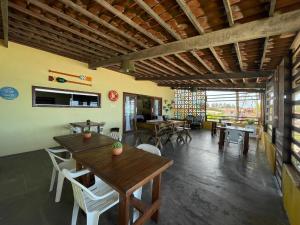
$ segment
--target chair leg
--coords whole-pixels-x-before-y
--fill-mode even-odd
[[[60,202],[62,190],[64,181],[64,177],[65,178],[61,172],[59,172],[58,175],[57,187],[56,192],[55,202]]]
[[[51,179],[50,187],[49,191],[50,193],[53,189],[55,181],[56,175],[57,172],[55,168],[53,167]]]
[[[95,213],[87,213],[87,225],[98,225],[99,218],[99,214]]]
[[[75,200],[74,203],[72,215],[72,220],[71,225],[76,225],[77,221],[78,214],[79,210],[79,206],[77,202]]]

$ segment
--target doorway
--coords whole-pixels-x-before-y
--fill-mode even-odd
[[[147,120],[156,119],[160,116],[162,116],[162,98],[144,95],[141,95],[129,93],[123,93],[123,131],[126,132],[130,132],[135,130],[136,128],[136,123],[139,122],[146,122]]]

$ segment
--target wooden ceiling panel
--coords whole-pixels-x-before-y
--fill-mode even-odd
[[[298,9],[300,9],[300,1],[298,0],[278,0],[276,1],[275,12],[279,13],[283,13],[291,11]]]
[[[111,57],[118,57],[122,56],[121,61],[113,61],[114,65],[103,64],[107,68],[119,71],[121,62],[125,55],[132,53],[197,36],[207,35],[217,31],[228,29],[257,20],[264,19],[270,16],[278,17],[279,13],[285,13],[300,9],[300,0],[272,0],[268,1],[256,0],[160,0],[31,0],[10,0],[8,4],[9,8],[9,40],[85,62],[111,61]],[[245,76],[245,79],[227,79],[222,75],[220,80],[208,78],[215,75],[252,71],[264,70],[265,71],[274,70],[283,56],[287,55],[291,44],[295,36],[296,29],[290,33],[250,40],[237,40],[231,44],[226,43],[211,45],[202,45],[203,48],[185,48],[186,52],[169,51],[169,54],[154,54],[149,57],[140,57],[135,59],[136,73],[132,75],[139,79],[149,79],[164,85],[191,85],[226,86],[231,87],[241,85],[254,87],[255,82],[259,84],[267,79],[263,77],[253,78]],[[203,76],[207,79],[190,79],[194,77]],[[0,22],[0,30],[3,30],[2,20]],[[166,78],[171,80],[160,80],[156,78]],[[177,79],[189,77],[188,80]],[[275,35],[273,32],[268,35]]]
[[[292,43],[295,37],[295,34],[285,34],[287,35],[282,35],[274,36],[270,37],[269,41],[267,45],[266,56],[263,65],[262,69],[265,70],[269,70],[275,68],[279,64],[283,57],[284,56],[288,55],[289,50]]]

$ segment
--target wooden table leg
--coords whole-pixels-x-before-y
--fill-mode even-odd
[[[219,150],[222,150],[224,146],[225,138],[225,129],[221,128],[220,129],[219,144],[218,142],[219,146]]]
[[[249,133],[247,132],[245,132],[244,136],[244,140],[243,153],[245,156],[248,152],[249,146]]]
[[[119,201],[119,210],[118,221],[118,225],[128,225],[129,219],[129,212],[130,200],[130,196],[121,196],[120,194]]]
[[[160,199],[160,194],[161,178],[161,174],[160,174],[153,179],[152,192],[152,203],[153,203],[158,200]],[[159,209],[152,215],[151,219],[157,223],[159,218]]]

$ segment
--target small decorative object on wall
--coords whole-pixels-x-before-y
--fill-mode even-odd
[[[72,81],[64,79],[66,78],[59,77],[49,76],[48,79],[50,81],[55,81],[59,83],[70,83],[82,85],[91,86],[93,85],[91,84],[80,82]]]
[[[12,100],[16,99],[19,95],[18,91],[15,88],[11,87],[4,87],[0,89],[0,96],[4,99],[8,100]]]
[[[79,78],[80,80],[91,81],[92,81],[92,77],[91,76],[81,75],[68,74],[68,73],[61,72],[50,70],[49,71],[49,72],[58,74],[66,76]]]
[[[70,83],[77,84],[81,85],[92,86],[91,81],[92,83],[92,77],[90,76],[82,75],[78,75],[70,74],[62,72],[51,70],[49,70],[50,73],[57,74],[64,76],[76,78],[80,79],[80,80],[88,82],[88,83],[76,81],[72,81],[72,80],[61,77],[57,77],[53,75],[49,76],[48,79],[50,81],[55,81],[61,83]]]
[[[123,146],[121,142],[115,142],[112,146],[112,154],[115,156],[122,154],[123,150]]]
[[[119,97],[119,96],[118,92],[114,90],[110,90],[108,93],[108,96],[109,100],[113,101],[117,101]]]

